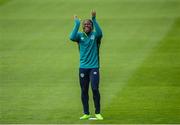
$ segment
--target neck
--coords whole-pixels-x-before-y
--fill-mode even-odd
[[[88,35],[92,32],[86,32],[88,33],[84,32],[87,36]]]

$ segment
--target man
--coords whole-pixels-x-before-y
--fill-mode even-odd
[[[79,50],[80,54],[80,63],[79,74],[79,78],[81,89],[81,98],[83,106],[84,114],[80,119],[88,119],[90,118],[89,105],[89,97],[88,92],[89,86],[89,82],[91,82],[91,86],[93,94],[93,97],[95,109],[95,115],[97,120],[103,120],[103,118],[101,114],[100,113],[100,102],[99,83],[99,49],[101,41],[102,36],[102,32],[97,22],[96,21],[96,13],[94,10],[91,12],[92,16],[92,20],[88,19],[84,20],[82,23],[83,32],[78,32],[80,25],[80,21],[77,16],[74,16],[75,25],[71,34],[70,35],[70,40],[71,40],[78,43]],[[94,29],[95,27],[95,31]]]

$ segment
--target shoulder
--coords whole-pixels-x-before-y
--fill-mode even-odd
[[[78,35],[80,38],[84,36],[84,33],[82,32],[78,32]]]
[[[97,33],[97,32],[93,31],[92,34],[92,35],[97,38],[101,38],[103,36],[99,36]]]
[[[83,32],[77,32],[79,33],[77,34],[82,36],[83,34]]]
[[[84,34],[82,32],[78,32],[77,35],[78,39],[79,38]]]

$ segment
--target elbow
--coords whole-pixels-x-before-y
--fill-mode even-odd
[[[74,41],[74,38],[70,36],[69,39],[72,41]]]
[[[102,38],[103,36],[102,32],[98,32],[97,35],[98,37]]]
[[[100,33],[100,37],[103,37],[103,35],[101,31]]]
[[[74,39],[73,34],[72,32],[69,36],[69,39],[73,41]]]
[[[71,36],[68,38],[72,41],[75,41],[75,38],[72,36]]]

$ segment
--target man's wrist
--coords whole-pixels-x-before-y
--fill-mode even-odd
[[[74,20],[76,24],[80,24],[80,20],[78,19],[76,19]]]
[[[96,16],[92,16],[92,20],[96,19]]]

